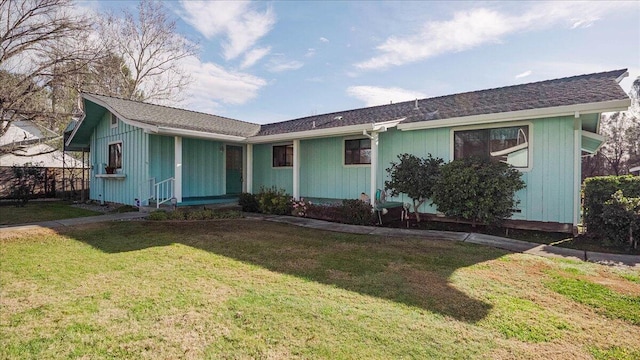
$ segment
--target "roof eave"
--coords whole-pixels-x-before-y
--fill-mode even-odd
[[[286,141],[299,139],[318,138],[344,135],[361,134],[364,130],[377,131],[385,131],[389,128],[395,127],[402,121],[407,118],[402,118],[376,123],[370,123],[337,127],[333,127],[324,129],[317,129],[285,133],[268,135],[255,136],[247,138],[247,142],[253,144],[265,143],[281,141]]]
[[[208,132],[184,129],[158,126],[155,130],[147,130],[148,133],[160,135],[175,136],[183,136],[193,138],[197,138],[210,140],[214,140],[234,142],[243,142],[247,139],[246,137],[231,135]]]
[[[84,121],[86,116],[86,115],[83,111],[83,113],[80,119],[74,128],[71,134],[65,143],[65,147],[69,147],[71,143],[79,128],[80,128]]]
[[[627,71],[626,71],[620,75],[620,76],[616,78],[616,82],[619,84],[623,79],[629,76],[629,72]]]
[[[128,118],[122,115],[122,114],[107,103],[94,96],[90,94],[82,94],[83,98],[91,101],[103,107],[112,113],[116,115],[118,119],[122,121],[123,123],[149,131],[155,131],[157,128],[157,126],[149,124]]]
[[[586,152],[590,154],[594,154],[598,152],[599,150],[604,144],[606,140],[606,137],[602,135],[583,130],[581,131],[581,135],[583,138],[585,137],[594,141],[598,143],[596,147],[592,149],[581,146],[581,151]]]
[[[457,126],[503,122],[562,116],[573,116],[577,113],[582,114],[621,111],[626,111],[632,102],[628,98],[623,100],[614,100],[602,102],[580,104],[554,107],[523,110],[498,113],[493,113],[476,115],[442,119],[400,124],[397,128],[404,131],[446,127]]]

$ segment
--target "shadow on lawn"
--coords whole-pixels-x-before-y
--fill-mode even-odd
[[[388,238],[327,232],[274,223],[252,220],[230,220],[205,222],[132,222],[97,224],[84,228],[65,230],[65,235],[73,237],[107,253],[116,253],[132,251],[178,243],[262,267],[277,272],[288,274],[367,295],[386,299],[446,315],[462,321],[475,322],[484,318],[491,309],[491,305],[469,296],[452,285],[449,278],[456,270],[502,256],[507,252],[491,248],[455,242],[394,238]]]

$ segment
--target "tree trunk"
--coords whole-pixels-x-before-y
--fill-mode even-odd
[[[421,221],[418,209],[424,202],[424,200],[414,199],[413,198],[414,213],[416,216],[416,221],[419,223]]]

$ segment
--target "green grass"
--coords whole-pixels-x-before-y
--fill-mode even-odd
[[[620,294],[610,289],[603,285],[594,283],[581,279],[566,277],[559,275],[553,275],[551,281],[547,282],[547,286],[551,289],[573,300],[591,307],[597,311],[609,317],[623,319],[635,325],[640,325],[640,295],[636,296],[630,295]]]
[[[38,201],[31,201],[22,207],[18,207],[11,205],[4,205],[0,206],[0,225],[9,225],[36,222],[56,220],[79,217],[84,217],[89,216],[100,215],[100,213],[84,209],[77,208],[72,206],[67,202],[57,201],[44,202]]]
[[[636,360],[640,358],[640,351],[631,351],[625,348],[614,346],[613,347],[605,349],[591,348],[590,351],[593,356],[596,360]]]
[[[192,222],[117,222],[16,234],[0,232],[0,359],[41,358],[274,358],[380,359],[397,358],[567,358],[609,357],[640,352],[640,326],[624,317],[599,313],[547,287],[556,277],[587,276],[612,285],[609,295],[629,296],[618,291],[640,294],[640,284],[628,280],[611,268],[589,263],[568,263],[463,243],[334,233],[248,219]],[[625,270],[627,276],[639,273],[634,270]],[[626,310],[611,308],[612,313]]]

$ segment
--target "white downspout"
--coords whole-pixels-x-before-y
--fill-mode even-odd
[[[299,176],[300,168],[300,140],[293,140],[293,198],[297,200],[300,198],[300,180]]]
[[[373,132],[369,137],[371,138],[371,155],[370,178],[370,201],[372,206],[375,207],[375,200],[377,188],[377,177],[378,149],[379,135],[377,132]]]
[[[246,168],[245,183],[246,185],[245,192],[252,193],[253,173],[253,144],[246,144]]]
[[[182,182],[183,176],[182,169],[182,137],[178,136],[173,137],[175,141],[174,152],[174,161],[175,167],[174,176],[175,180],[174,185],[174,196],[178,204],[182,202]]]
[[[574,116],[574,121],[573,125],[574,131],[574,167],[573,171],[574,177],[573,181],[574,185],[573,200],[573,230],[577,229],[578,221],[579,223],[580,207],[581,172],[581,145],[582,123],[579,112],[576,112]]]

